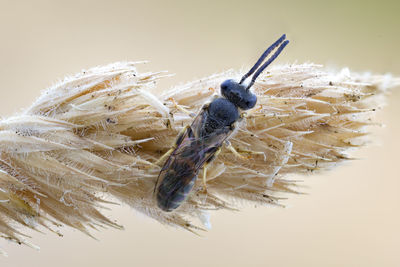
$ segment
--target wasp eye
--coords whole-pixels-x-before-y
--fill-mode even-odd
[[[231,79],[227,79],[229,80],[225,80],[222,84],[221,82],[221,86],[220,86],[223,91],[231,89],[232,87],[235,83],[235,81]]]
[[[225,82],[223,83],[222,83],[220,87],[221,87],[222,90],[226,90],[228,86]]]
[[[226,95],[230,94],[231,91],[235,88],[237,84],[238,83],[231,79],[227,79],[229,80],[225,80],[222,84],[221,82],[221,93],[222,95]]]
[[[242,109],[246,109],[244,110],[249,109],[250,109],[254,107],[256,105],[257,99],[256,95],[250,93],[246,98],[245,101],[245,108]]]

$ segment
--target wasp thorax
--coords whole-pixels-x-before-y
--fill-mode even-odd
[[[221,85],[221,94],[230,101],[234,104],[241,109],[246,110],[250,109],[254,107],[257,101],[257,96],[250,92],[250,90],[246,90],[247,85],[240,84],[237,82],[231,79],[224,81]]]
[[[208,117],[204,127],[205,133],[203,134],[209,134],[217,129],[221,129],[225,127],[233,124],[239,117],[239,113],[237,108],[234,103],[224,98],[218,98],[211,102],[208,108]]]

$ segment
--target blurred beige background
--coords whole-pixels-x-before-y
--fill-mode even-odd
[[[0,0],[0,73],[1,85],[0,116],[13,114],[30,105],[43,89],[64,76],[92,66],[122,60],[151,60],[142,70],[168,70],[177,75],[160,84],[166,87],[228,69],[250,65],[268,45],[284,32],[292,42],[275,64],[309,61],[335,67],[349,66],[352,70],[400,75],[400,5],[398,1],[163,1],[12,1]],[[306,192],[310,195],[289,196],[285,209],[262,207],[246,209],[240,212],[216,212],[212,214],[213,229],[200,238],[186,232],[165,227],[123,206],[106,213],[125,226],[125,232],[111,229],[93,233],[100,241],[93,240],[79,232],[66,228],[62,239],[51,233],[31,233],[34,242],[42,247],[40,252],[0,240],[0,247],[9,252],[9,258],[0,257],[0,267],[17,266],[189,266],[400,266],[400,178],[399,174],[400,128],[400,87],[390,97],[388,105],[378,118],[387,127],[374,129],[374,144],[355,153],[361,160],[351,162],[323,175],[305,177]]]

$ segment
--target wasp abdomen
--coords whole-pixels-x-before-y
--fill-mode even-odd
[[[188,170],[188,175],[178,180],[176,169],[185,169],[189,166],[184,166],[179,164],[175,165],[175,169],[170,169],[159,186],[157,194],[157,201],[159,208],[165,211],[172,211],[178,207],[184,202],[194,185],[195,181],[197,177],[197,173],[192,171]]]

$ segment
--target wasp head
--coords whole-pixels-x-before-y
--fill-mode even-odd
[[[242,110],[246,110],[250,109],[254,107],[257,101],[257,98],[255,94],[253,94],[249,89],[248,91],[246,86],[235,81],[231,79],[224,81],[221,85],[221,94],[236,106]]]
[[[288,40],[285,41],[287,35],[284,34],[266,50],[257,61],[253,67],[243,76],[239,82],[237,82],[231,79],[224,81],[221,85],[221,91],[222,95],[235,105],[243,110],[247,110],[253,108],[257,101],[257,97],[249,90],[253,85],[258,77],[278,56],[289,42]],[[252,75],[253,75],[249,84],[244,86],[244,81]],[[276,49],[276,50],[268,60],[262,65],[263,61],[270,55],[270,53]]]

